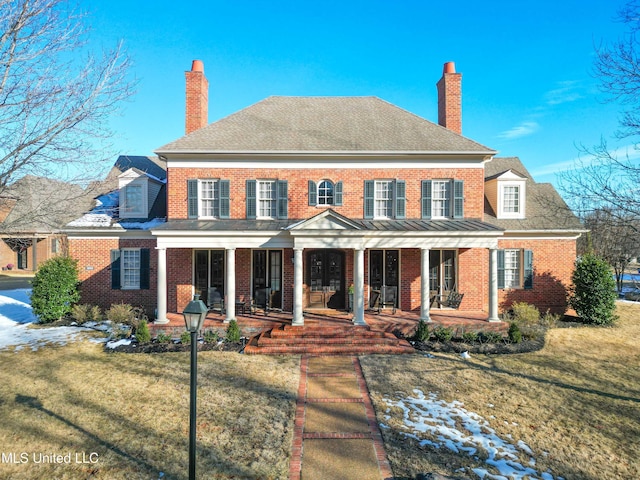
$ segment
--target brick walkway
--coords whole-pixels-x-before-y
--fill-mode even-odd
[[[295,419],[292,457],[290,465],[290,480],[375,480],[391,478],[392,474],[384,449],[380,430],[358,358],[353,356],[303,356],[301,360],[301,373]]]

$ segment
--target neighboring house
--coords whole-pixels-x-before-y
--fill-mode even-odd
[[[68,223],[65,230],[69,238],[70,254],[79,260],[82,302],[99,305],[106,309],[115,303],[126,303],[143,306],[152,314],[156,306],[157,291],[155,239],[150,229],[166,221],[166,171],[163,163],[151,156],[123,156],[119,157],[99,189],[104,193],[95,198],[95,206],[83,216]]]
[[[0,199],[0,266],[4,270],[9,268],[24,271],[36,271],[39,265],[50,258],[66,251],[66,239],[61,230],[67,222],[81,214],[88,208],[90,199],[86,190],[77,185],[38,176],[26,175],[3,190]]]
[[[71,253],[80,259],[84,301],[104,305],[122,300],[157,309],[157,322],[165,322],[167,312],[181,312],[195,292],[204,296],[214,287],[226,297],[226,320],[235,318],[235,300],[247,301],[266,291],[271,307],[292,312],[292,324],[304,324],[304,312],[311,309],[346,309],[352,292],[354,323],[364,323],[364,313],[383,290],[395,295],[397,308],[418,313],[425,321],[452,291],[464,294],[460,311],[484,312],[488,320],[497,322],[499,311],[514,301],[526,301],[556,312],[563,311],[581,225],[549,184],[536,184],[517,158],[494,158],[495,151],[461,135],[461,76],[449,61],[438,84],[438,125],[375,97],[271,97],[209,125],[207,121],[208,84],[201,61],[195,61],[186,75],[186,135],[158,149],[155,154],[166,164],[167,221],[144,230],[118,222],[69,233]],[[154,180],[134,169],[120,173],[120,207],[147,214],[139,220],[151,220],[149,187]],[[147,182],[148,187],[122,194],[135,181]]]

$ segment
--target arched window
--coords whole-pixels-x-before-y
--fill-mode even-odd
[[[322,180],[318,186],[318,205],[334,205],[334,186],[332,182],[327,180]]]

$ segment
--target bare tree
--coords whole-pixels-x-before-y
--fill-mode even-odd
[[[118,109],[122,101],[131,95],[133,84],[126,76],[130,61],[120,45],[109,51],[103,51],[96,57],[87,48],[88,31],[84,23],[85,14],[77,10],[66,0],[0,0],[0,197],[11,194],[7,189],[14,182],[25,175],[31,175],[85,182],[101,174],[103,162],[108,155],[110,132],[107,121]]]
[[[597,46],[593,74],[598,80],[606,101],[620,103],[623,107],[619,129],[616,133],[617,138],[630,138],[636,146],[629,151],[610,150],[604,138],[600,144],[590,148],[580,147],[581,159],[573,169],[559,175],[559,182],[562,192],[578,215],[583,217],[596,209],[605,208],[620,215],[640,219],[640,166],[637,160],[640,156],[637,140],[632,138],[640,135],[640,37],[640,0],[631,0],[619,10],[617,20],[625,25],[625,32],[616,42]]]
[[[640,255],[640,242],[639,225],[637,220],[620,211],[613,211],[607,208],[601,208],[589,213],[584,220],[585,225],[590,231],[586,239],[587,245],[582,245],[582,250],[591,251],[607,261],[614,269],[618,291],[622,291],[623,281],[623,275],[632,260]]]

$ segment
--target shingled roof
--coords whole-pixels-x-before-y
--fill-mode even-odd
[[[547,230],[584,231],[584,227],[553,186],[549,183],[536,183],[519,158],[515,157],[495,157],[485,164],[485,181],[510,170],[526,177],[526,219],[498,219],[485,197],[485,212],[484,221],[508,231],[530,231]]]
[[[215,153],[246,152],[257,153],[280,152],[337,152],[354,153],[358,152],[467,153],[490,155],[496,152],[478,143],[376,97],[294,97],[272,96],[159,148],[156,153],[160,155],[175,153]]]

